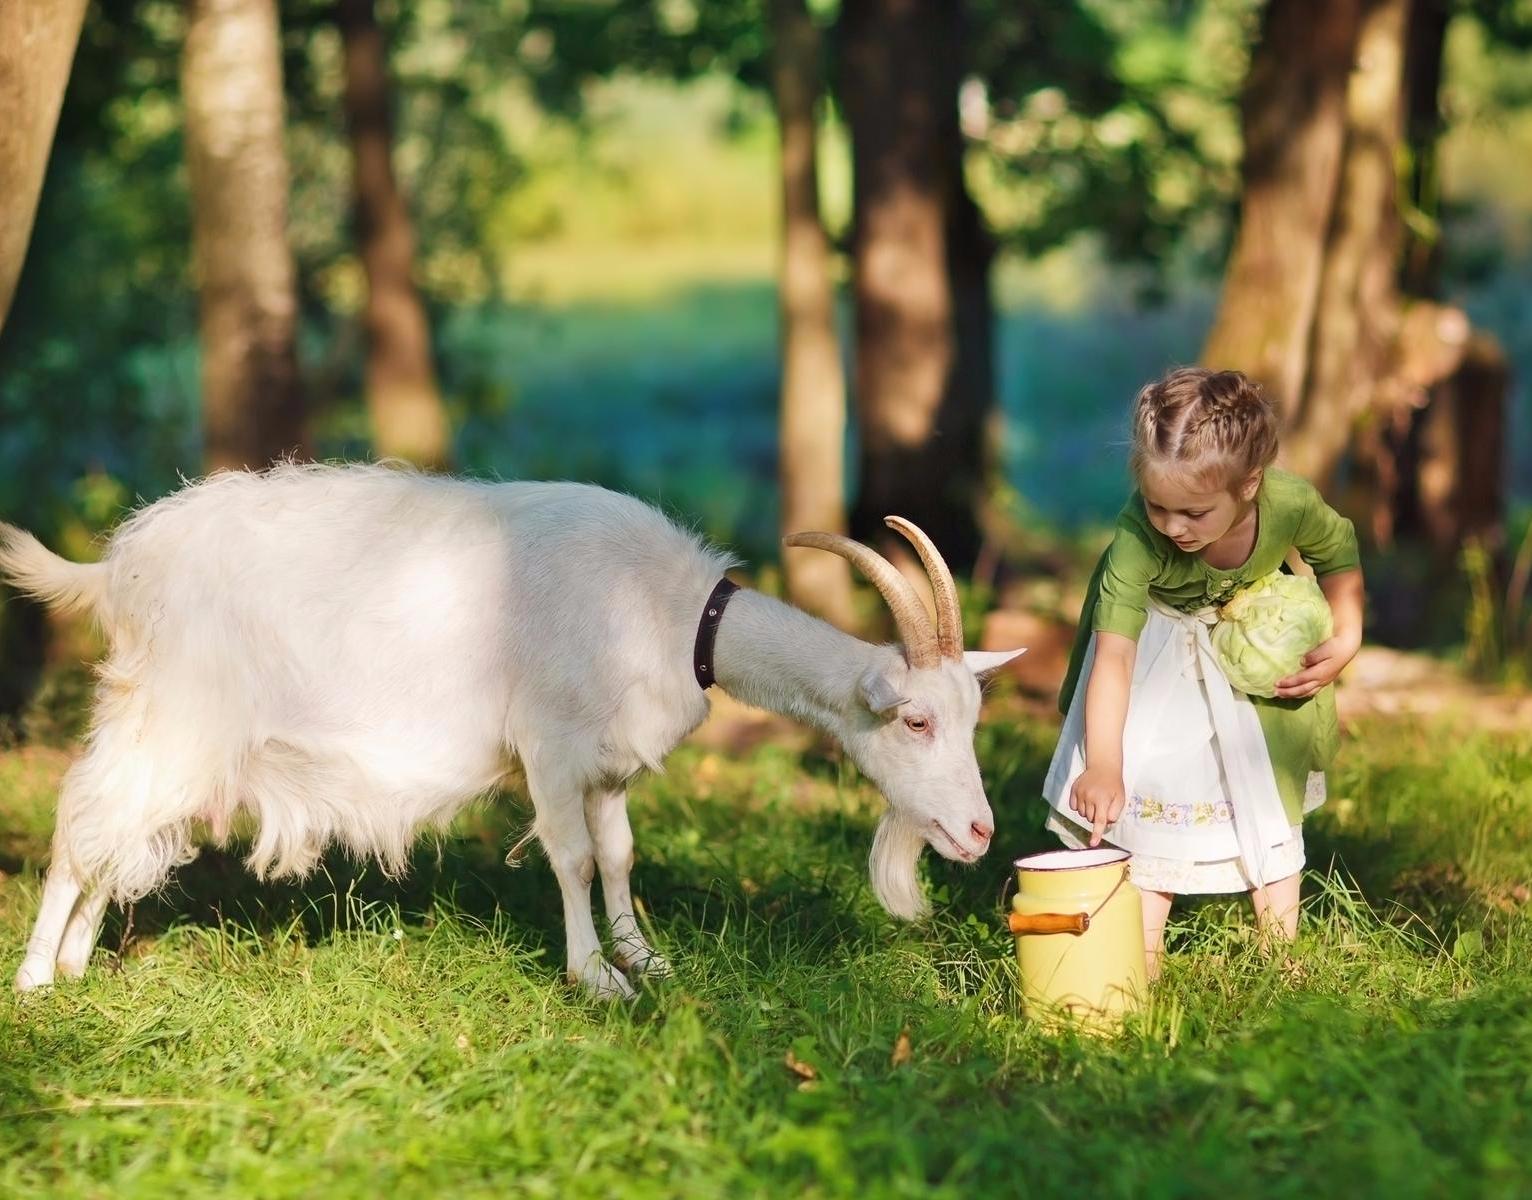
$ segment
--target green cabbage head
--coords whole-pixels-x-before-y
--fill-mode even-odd
[[[1233,595],[1220,609],[1220,618],[1210,634],[1216,659],[1233,688],[1251,696],[1272,697],[1277,681],[1299,671],[1303,656],[1334,633],[1332,613],[1319,585],[1311,578],[1276,572],[1256,580]]]

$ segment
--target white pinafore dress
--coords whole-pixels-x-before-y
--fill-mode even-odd
[[[1104,832],[1104,840],[1131,852],[1131,879],[1142,889],[1184,894],[1239,892],[1284,879],[1304,867],[1303,830],[1287,820],[1257,713],[1248,698],[1232,689],[1214,659],[1208,632],[1217,619],[1216,608],[1185,614],[1151,598],[1146,624],[1139,637],[1123,739],[1124,811]],[[1087,682],[1096,653],[1092,638],[1042,791],[1052,808],[1046,826],[1072,847],[1086,846],[1091,828],[1069,805],[1071,788],[1084,769],[1084,717]],[[1309,775],[1304,813],[1324,802],[1324,774]]]

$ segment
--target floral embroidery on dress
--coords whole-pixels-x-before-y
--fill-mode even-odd
[[[1153,797],[1133,793],[1127,807],[1128,815],[1141,822],[1178,826],[1193,826],[1202,827],[1233,822],[1232,806],[1227,800],[1178,803],[1168,803]]]

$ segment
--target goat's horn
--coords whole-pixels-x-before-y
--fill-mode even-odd
[[[909,666],[916,668],[929,668],[941,660],[938,640],[924,605],[911,583],[893,565],[872,549],[844,536],[821,532],[802,532],[789,535],[783,539],[784,545],[818,548],[840,555],[856,566],[879,591],[890,608]]]
[[[906,538],[915,548],[923,564],[933,592],[936,611],[936,631],[939,651],[942,658],[961,661],[964,647],[962,615],[957,589],[950,570],[932,541],[919,527],[901,517],[890,516],[885,518],[886,525]]]

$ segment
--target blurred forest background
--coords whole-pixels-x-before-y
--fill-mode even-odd
[[[1260,378],[1283,408],[1286,459],[1356,519],[1368,545],[1371,638],[1448,654],[1496,685],[1524,684],[1532,659],[1527,580],[1532,571],[1532,4],[1525,0],[963,0],[191,0],[7,0],[0,26],[0,182],[0,514],[78,558],[131,507],[209,469],[300,456],[392,456],[481,476],[583,478],[650,498],[761,564],[761,581],[848,626],[861,618],[841,559],[815,554],[775,567],[782,528],[840,528],[876,540],[885,511],[921,522],[971,583],[970,608],[1011,614],[1004,635],[1044,644],[1072,621],[1083,575],[1126,491],[1124,413],[1137,385],[1179,362],[1239,367]],[[14,602],[4,607],[0,707],[27,706],[49,651],[41,614]]]

